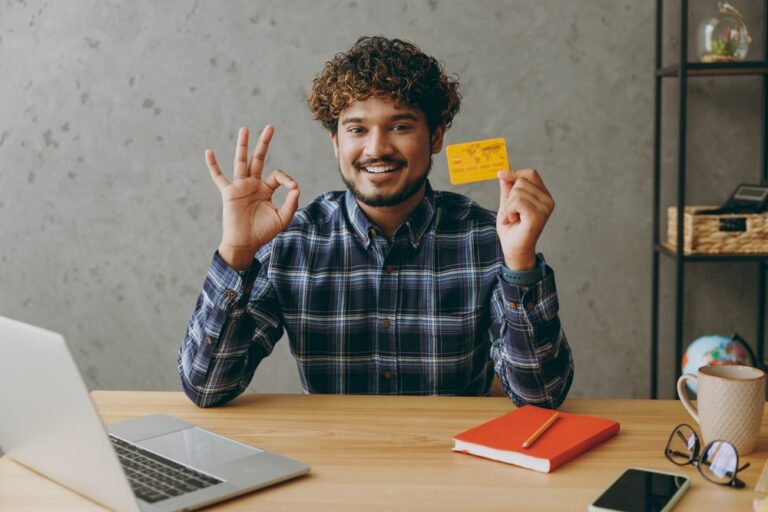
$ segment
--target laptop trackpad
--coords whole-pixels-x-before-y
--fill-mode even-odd
[[[223,437],[196,427],[187,429],[142,440],[136,444],[183,464],[203,469],[208,468],[247,456],[256,454],[262,451],[258,449]]]

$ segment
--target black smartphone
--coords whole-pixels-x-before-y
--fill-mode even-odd
[[[629,468],[589,507],[589,512],[669,512],[689,486],[690,482],[688,477],[682,475],[638,468]]]

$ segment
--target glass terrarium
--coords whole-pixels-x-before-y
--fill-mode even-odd
[[[730,62],[741,61],[746,58],[751,40],[747,26],[743,16],[730,3],[720,1],[717,5],[717,12],[705,19],[700,25],[698,31],[698,54],[701,61],[706,63],[719,62]]]

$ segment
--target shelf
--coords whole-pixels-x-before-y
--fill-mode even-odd
[[[674,262],[677,271],[671,285],[668,280],[665,286],[674,288],[672,315],[674,322],[674,378],[669,389],[676,395],[676,383],[682,369],[675,363],[683,359],[686,336],[685,307],[686,263],[749,263],[757,269],[757,299],[755,303],[757,315],[756,357],[758,361],[768,360],[765,354],[768,292],[768,252],[754,254],[746,253],[713,254],[705,253],[683,253],[681,248],[669,244],[667,237],[661,237],[661,199],[664,186],[662,144],[668,135],[662,135],[663,114],[665,110],[664,95],[671,93],[678,98],[677,126],[672,129],[677,132],[677,177],[679,205],[684,205],[688,163],[686,157],[690,150],[687,139],[689,110],[688,97],[690,90],[687,80],[702,77],[729,77],[750,76],[761,78],[762,100],[754,105],[755,114],[760,116],[759,145],[762,150],[762,180],[768,181],[768,0],[762,0],[762,43],[756,49],[755,60],[736,62],[705,63],[690,59],[689,0],[674,1],[679,8],[677,39],[678,43],[677,62],[664,63],[664,21],[665,1],[656,0],[656,20],[654,86],[655,84],[653,175],[653,214],[654,240],[652,254],[652,298],[650,363],[651,369],[650,398],[658,398],[661,318],[661,258],[666,258]],[[664,78],[678,78],[672,91],[664,87]]]
[[[688,253],[682,255],[682,260],[686,262],[753,262],[768,261],[768,253],[722,253],[718,254],[696,253]],[[654,245],[654,250],[674,260],[678,259],[677,251],[675,247],[667,243],[658,243]]]
[[[686,64],[688,76],[703,76],[764,75],[768,74],[768,60],[761,60],[759,61],[751,61],[716,63],[712,63],[690,62]],[[656,70],[656,76],[665,77],[677,77],[680,73],[680,65],[671,65]]]

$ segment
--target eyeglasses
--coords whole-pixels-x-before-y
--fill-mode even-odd
[[[665,456],[673,463],[682,466],[690,464],[696,466],[701,475],[711,482],[721,485],[726,485],[736,488],[745,488],[744,482],[736,477],[737,473],[749,467],[750,462],[739,468],[739,455],[734,445],[727,441],[719,440],[712,441],[706,445],[700,455],[700,443],[699,438],[691,426],[682,423],[676,427],[670,436],[665,449]]]

